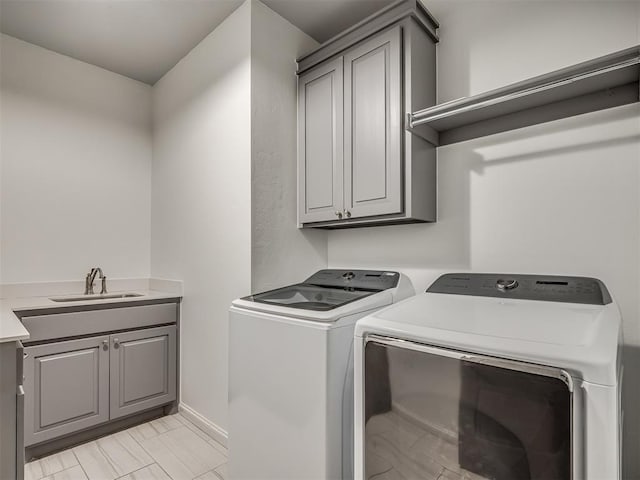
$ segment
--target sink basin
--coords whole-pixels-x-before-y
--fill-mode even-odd
[[[130,298],[143,296],[142,294],[136,293],[114,293],[114,294],[80,295],[64,297],[54,297],[49,299],[55,302],[66,302],[85,301],[89,301],[109,299]]]

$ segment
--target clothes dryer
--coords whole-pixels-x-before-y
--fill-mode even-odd
[[[621,316],[602,281],[590,278],[528,275],[508,275],[463,273],[442,275],[425,293],[378,311],[358,321],[355,332],[355,479],[371,479],[383,473],[390,478],[452,479],[539,480],[611,480],[620,478],[622,343]]]

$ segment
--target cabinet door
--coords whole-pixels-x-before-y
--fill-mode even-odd
[[[25,407],[24,416],[25,434],[24,432],[25,445],[31,445],[108,421],[109,417],[108,393],[109,385],[109,348],[108,337],[104,336],[35,346],[25,348],[24,371]]]
[[[402,212],[402,166],[401,143],[402,127],[401,104],[402,98],[401,75],[401,27],[396,27],[348,51],[344,56],[345,84],[345,208],[353,218]]]
[[[298,177],[299,193],[298,217],[299,223],[304,223],[337,220],[336,212],[342,212],[343,208],[343,66],[341,57],[324,64],[299,77],[298,84]]]
[[[168,403],[176,399],[176,326],[171,326],[140,330],[111,335],[110,378],[110,418],[113,419],[153,407]]]

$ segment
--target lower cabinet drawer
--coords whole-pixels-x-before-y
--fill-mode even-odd
[[[158,325],[168,324],[176,322],[178,307],[176,303],[156,304],[96,310],[81,311],[66,313],[57,313],[42,315],[24,316],[20,318],[30,335],[29,342],[47,341],[58,338],[98,335],[106,331],[114,331],[138,328],[145,328]]]
[[[25,347],[24,372],[25,405],[24,418],[24,432],[25,446],[30,446],[94,426],[102,423],[174,401],[177,396],[177,360],[176,325],[144,329],[82,339]]]

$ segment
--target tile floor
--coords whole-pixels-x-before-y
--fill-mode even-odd
[[[392,411],[371,417],[366,425],[366,476],[368,480],[482,480],[486,478],[461,468],[458,463],[458,448],[456,443],[443,435],[439,436],[432,431],[424,429]]]
[[[210,437],[179,413],[155,420],[37,460],[25,465],[25,480],[226,480],[227,456],[227,449]]]

